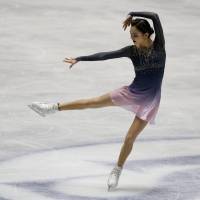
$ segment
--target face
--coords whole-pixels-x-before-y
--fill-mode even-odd
[[[143,47],[146,42],[148,39],[148,33],[143,34],[143,33],[138,30],[135,26],[131,26],[130,31],[130,35],[132,40],[136,46],[136,47],[140,48],[138,47]]]

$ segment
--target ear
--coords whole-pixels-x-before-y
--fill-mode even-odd
[[[144,36],[144,37],[148,38],[149,37],[149,33],[145,33]]]

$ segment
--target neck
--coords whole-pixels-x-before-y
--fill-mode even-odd
[[[149,40],[146,40],[146,42],[144,42],[143,46],[140,48],[145,48],[143,49],[150,48],[152,46],[153,42],[151,39],[147,39]]]

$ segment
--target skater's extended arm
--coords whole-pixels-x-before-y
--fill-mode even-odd
[[[122,57],[130,57],[130,50],[131,46],[128,46],[124,47],[118,50],[105,52],[101,52],[86,56],[82,56],[75,58],[75,60],[80,61],[95,61],[111,59]]]
[[[155,46],[158,46],[162,48],[165,48],[165,40],[163,30],[159,17],[157,13],[145,11],[140,11],[142,12],[129,12],[128,15],[133,16],[131,17],[136,16],[145,17],[151,19],[153,22],[155,33],[155,41],[154,39]]]

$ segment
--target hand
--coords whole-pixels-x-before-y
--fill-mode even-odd
[[[70,63],[72,64],[68,67],[71,69],[73,65],[77,63],[78,61],[76,59],[72,58],[66,58],[62,61],[68,63]]]
[[[126,30],[127,26],[130,26],[132,20],[132,16],[130,15],[129,14],[123,23],[124,32]]]

